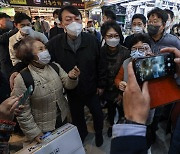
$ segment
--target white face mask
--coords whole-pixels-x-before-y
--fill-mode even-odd
[[[20,29],[21,32],[28,35],[32,37],[34,36],[34,30],[31,28],[33,27],[27,26],[23,27]]]
[[[138,33],[143,33],[143,28],[138,26],[134,26],[136,27],[132,27],[133,34],[134,32],[135,34]]]
[[[67,26],[66,27],[67,34],[71,35],[72,36],[76,36],[77,37],[81,32],[83,27],[82,24],[75,22],[73,22]]]
[[[108,45],[111,47],[115,47],[119,44],[120,40],[121,39],[113,38],[111,39],[106,39],[107,46]]]
[[[94,32],[95,30],[95,28],[94,27],[90,27],[86,29],[90,31],[90,32]]]
[[[38,58],[39,58],[38,63],[43,64],[48,64],[50,62],[51,58],[51,57],[48,50],[47,49],[45,50],[44,51],[37,54]]]
[[[24,33],[24,34],[28,34],[28,35],[33,31],[32,27],[29,26],[25,26],[21,28],[20,31]]]
[[[145,57],[145,52],[140,52],[137,50],[133,50],[133,52],[132,50],[130,55],[133,59],[141,57]]]

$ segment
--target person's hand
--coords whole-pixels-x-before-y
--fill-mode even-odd
[[[68,74],[69,77],[73,79],[78,79],[76,78],[80,75],[80,71],[77,67],[76,65]]]
[[[35,140],[35,141],[39,143],[42,143],[41,137],[45,134],[41,133],[33,139]]]
[[[179,50],[176,48],[171,47],[167,47],[160,50],[162,51],[159,52],[163,53],[167,52],[174,53],[176,57],[175,60],[174,58],[175,63],[180,64],[180,50]]]
[[[20,97],[13,96],[11,97],[10,97],[4,101],[0,104],[0,119],[5,120],[11,120],[9,121],[13,120],[14,114],[15,112],[16,114],[20,113],[23,107],[23,106],[18,107],[20,108],[16,108],[17,105],[20,98]]]
[[[132,63],[131,61],[128,66],[128,79],[127,86],[123,95],[123,105],[125,117],[126,118],[129,120],[142,124],[145,124],[148,117],[149,112],[150,108],[150,98],[148,88],[148,82],[144,82],[142,88],[142,92],[138,84],[133,70]]]
[[[121,91],[125,91],[126,85],[127,87],[127,83],[125,81],[121,81],[119,84],[119,88]]]
[[[10,84],[11,92],[13,90],[14,84],[14,80],[19,73],[17,72],[13,72],[15,73],[12,73],[9,80]]]
[[[160,53],[161,52],[162,53],[167,52],[174,53],[176,58],[175,57],[174,61],[177,65],[178,68],[176,69],[178,69],[177,72],[180,76],[180,50],[179,50],[176,48],[168,47],[166,48],[161,49]]]
[[[103,94],[104,90],[104,89],[97,88],[96,94],[100,96]]]

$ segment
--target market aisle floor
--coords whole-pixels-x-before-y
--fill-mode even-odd
[[[103,133],[104,141],[103,145],[100,147],[96,147],[95,144],[95,138],[93,129],[93,125],[92,118],[89,113],[86,112],[86,116],[88,128],[89,133],[84,143],[84,147],[86,151],[87,154],[109,154],[110,150],[110,139],[107,135],[108,124],[107,121],[105,120],[104,127]],[[165,122],[161,122],[159,126],[159,130],[157,132],[157,138],[156,142],[151,148],[151,152],[148,153],[150,154],[167,154],[168,152],[170,140],[170,135],[165,135],[164,129],[165,127]],[[24,137],[16,136],[18,135],[14,135],[11,137],[10,144],[11,154],[12,154],[21,149],[22,148],[22,144]],[[105,113],[105,118],[106,120],[106,117],[107,117]]]

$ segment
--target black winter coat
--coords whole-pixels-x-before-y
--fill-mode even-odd
[[[67,93],[69,94],[73,94],[81,96],[87,96],[96,93],[97,88],[104,88],[106,83],[106,76],[105,65],[101,63],[99,63],[100,59],[100,50],[98,42],[96,38],[90,34],[82,32],[81,35],[81,43],[79,48],[75,53],[67,43],[67,34],[65,33],[57,36],[52,39],[47,43],[47,47],[51,55],[52,61],[54,61],[60,64],[63,69],[68,73],[71,70],[76,66],[80,69],[80,73],[78,86],[73,90],[68,90]]]

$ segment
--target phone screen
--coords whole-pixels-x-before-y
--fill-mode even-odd
[[[134,65],[135,73],[138,81],[142,82],[145,81],[158,78],[168,76],[166,75],[171,75],[175,73],[175,69],[174,56],[173,54],[166,54],[168,53],[156,56],[148,57],[137,59],[135,60]]]

